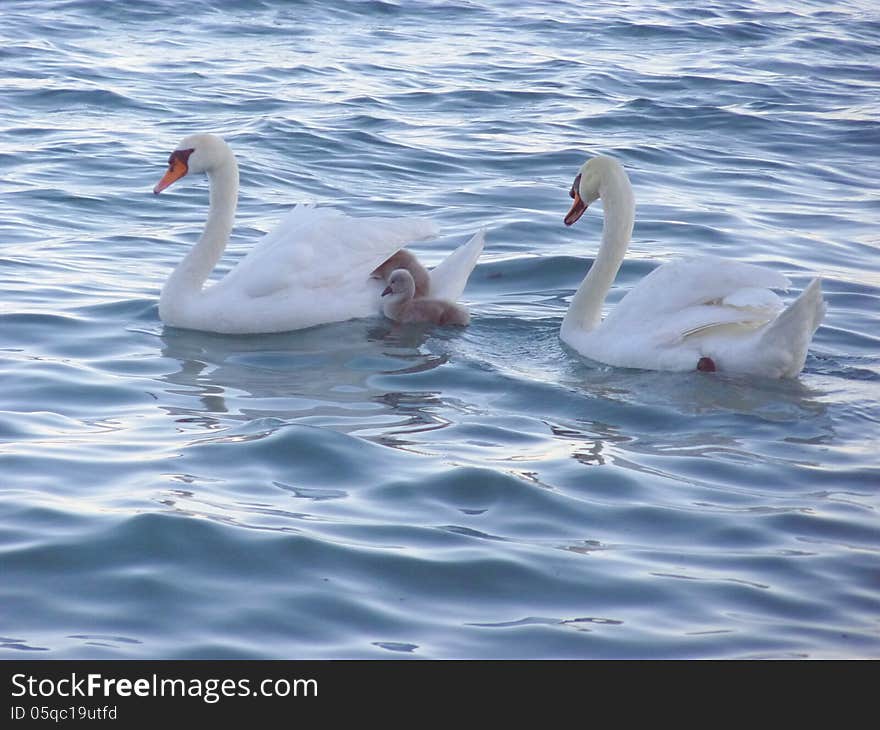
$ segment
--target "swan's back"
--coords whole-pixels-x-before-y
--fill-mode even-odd
[[[656,268],[637,283],[608,315],[606,322],[644,319],[646,313],[665,314],[680,312],[696,305],[704,305],[710,302],[719,302],[744,289],[767,291],[774,289],[788,289],[792,284],[786,276],[765,267],[712,256],[701,256],[668,263]]]
[[[438,229],[432,221],[417,218],[399,219],[373,217],[353,218],[332,209],[298,205],[282,218],[278,225],[260,240],[222,282],[229,286],[239,287],[247,296],[257,298],[270,295],[285,288],[296,288],[318,290],[341,285],[349,279],[360,281],[391,255],[407,243],[435,236]]]
[[[352,218],[332,209],[298,205],[281,220],[276,228],[266,234],[222,280],[204,290],[203,295],[188,314],[190,321],[202,325],[197,328],[229,333],[272,332],[283,331],[378,314],[378,296],[381,286],[369,276],[377,266],[407,243],[436,235],[436,224],[426,219]]]

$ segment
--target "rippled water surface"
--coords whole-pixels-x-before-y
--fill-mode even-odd
[[[0,657],[107,658],[880,657],[880,412],[880,198],[879,11],[869,2],[717,2],[698,10],[689,3],[399,2],[6,2],[0,11]],[[378,317],[271,336],[226,337],[163,327],[156,309],[161,283],[198,236],[207,207],[207,183],[189,179],[156,198],[150,193],[178,139],[196,130],[222,133],[238,153],[242,182],[238,221],[221,270],[227,270],[296,201],[332,206],[354,215],[430,215],[442,234],[414,248],[431,265],[484,225],[488,244],[465,293],[474,320],[467,330],[393,327]],[[580,359],[559,343],[558,330],[568,302],[593,257],[601,228],[601,206],[569,230],[562,225],[572,178],[588,153],[618,155],[632,175],[638,206],[633,243],[608,305],[661,262],[697,252],[766,264],[789,275],[797,291],[819,273],[829,310],[799,380],[778,382],[695,373],[669,374],[613,369]]]

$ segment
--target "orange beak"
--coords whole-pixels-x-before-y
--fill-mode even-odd
[[[187,174],[188,170],[188,166],[185,160],[180,156],[173,154],[169,163],[169,167],[165,174],[153,189],[154,194],[158,194],[176,181]]]
[[[580,218],[583,213],[587,208],[587,204],[582,199],[579,193],[579,189],[582,175],[579,173],[575,178],[569,193],[570,196],[574,201],[571,208],[564,218],[564,222],[566,226],[570,226]]]
[[[578,220],[587,208],[587,205],[585,204],[577,191],[574,192],[574,201],[569,211],[564,218],[564,222],[566,226],[570,226]]]

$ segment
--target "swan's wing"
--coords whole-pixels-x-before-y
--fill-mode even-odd
[[[469,277],[484,246],[485,236],[485,230],[480,230],[466,243],[458,247],[445,259],[430,271],[431,282],[430,293],[431,298],[455,301],[460,297],[464,290]]]
[[[733,292],[724,297],[720,303],[726,306],[746,310],[765,312],[771,316],[777,316],[784,308],[784,301],[772,291],[756,287],[744,287]]]
[[[736,329],[741,331],[752,330],[765,325],[774,318],[779,310],[775,308],[767,308],[733,307],[722,304],[690,306],[676,312],[666,313],[656,320],[652,320],[652,325],[650,329],[651,339],[658,344],[676,344],[688,338],[706,334],[719,328]]]
[[[436,236],[436,225],[429,220],[416,218],[381,218],[375,217],[353,218],[331,209],[298,205],[281,220],[276,228],[266,234],[226,277],[222,283],[226,286],[236,286],[250,298],[266,297],[286,289],[305,290],[325,290],[342,286],[348,282],[368,279],[371,271],[389,256],[409,242]]]
[[[711,256],[706,256],[662,265],[645,277],[614,307],[606,318],[602,327],[612,331],[629,332],[635,337],[645,336],[645,341],[660,345],[668,345],[725,328],[727,332],[753,330],[773,320],[785,306],[771,288],[787,289],[791,284],[786,277],[768,268]]]
[[[791,283],[784,275],[765,267],[712,256],[705,256],[664,264],[640,280],[613,309],[607,318],[608,322],[617,321],[621,324],[627,320],[639,321],[647,318],[660,318],[699,305],[729,304],[735,308],[750,309],[778,309],[782,303],[770,289],[788,289]]]

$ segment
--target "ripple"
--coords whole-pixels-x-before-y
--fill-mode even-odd
[[[707,7],[652,7],[626,14],[614,3],[344,3],[217,2],[116,4],[68,0],[48,12],[34,0],[8,0],[3,9],[0,100],[0,369],[5,387],[0,398],[0,549],[7,658],[876,658],[878,642],[876,444],[880,277],[876,228],[876,21],[850,4],[782,10],[727,1]],[[294,202],[312,202],[359,215],[424,215],[439,221],[440,236],[413,249],[431,265],[480,227],[488,228],[487,247],[465,293],[474,321],[464,332],[394,327],[377,318],[270,336],[226,337],[162,327],[156,303],[165,278],[198,237],[208,200],[201,177],[158,200],[150,192],[171,148],[184,134],[207,130],[224,134],[237,152],[242,180],[237,225],[219,271],[227,271]],[[602,237],[601,207],[572,230],[562,225],[571,179],[587,154],[615,153],[630,170],[639,204],[633,242],[607,302],[610,307],[660,263],[691,254],[714,254],[767,265],[793,278],[793,292],[821,274],[829,308],[798,382],[618,370],[578,357],[559,342],[559,325]]]

